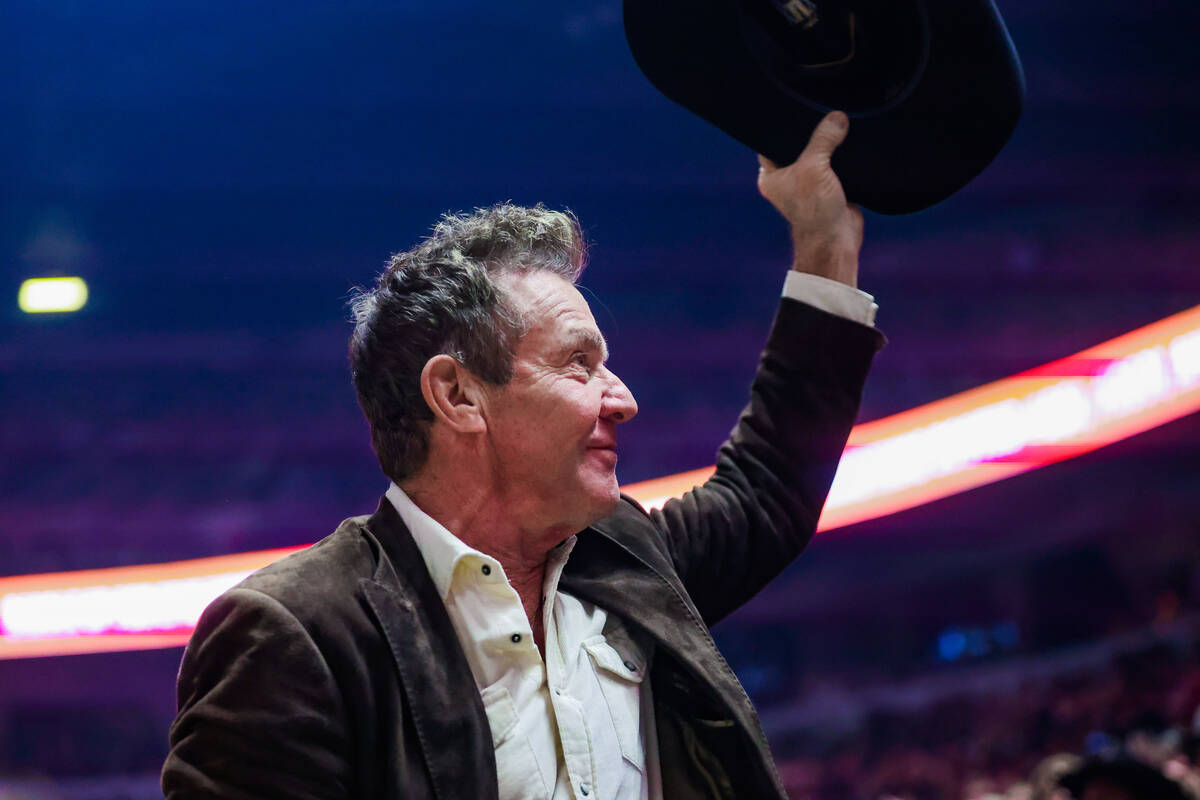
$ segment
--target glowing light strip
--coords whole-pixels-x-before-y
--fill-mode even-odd
[[[899,414],[854,427],[818,528],[825,530],[896,512],[1102,447],[1200,409],[1200,306],[1053,363]],[[205,604],[244,576],[293,550],[273,550],[166,564],[0,578],[0,659],[176,646],[185,643]],[[622,487],[651,509],[703,482],[714,471],[711,467]]]
[[[897,512],[1081,454],[1166,423],[1200,409],[1200,306],[1044,366],[892,416],[854,427],[819,524],[819,530],[828,530]],[[657,507],[704,481],[713,471],[712,467],[623,487],[648,507]]]
[[[255,570],[301,548],[288,548],[161,564],[0,578],[0,659],[170,647],[185,644],[203,609],[217,596]]]

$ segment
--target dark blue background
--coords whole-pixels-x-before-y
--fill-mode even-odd
[[[595,245],[585,281],[613,350],[612,364],[638,396],[643,412],[624,429],[620,477],[627,482],[706,465],[739,411],[789,258],[785,225],[755,192],[755,155],[662,98],[637,71],[624,42],[618,3],[201,2],[17,2],[0,11],[0,286],[9,298],[0,314],[0,574],[140,563],[315,541],[347,515],[370,512],[383,488],[348,381],[344,353],[350,288],[370,282],[389,254],[412,245],[440,214],[506,200],[573,208]],[[1049,361],[1200,302],[1200,72],[1194,40],[1200,9],[1180,0],[1127,4],[1013,0],[1001,6],[1027,70],[1027,110],[1009,146],[972,186],[932,210],[896,219],[868,215],[860,284],[880,302],[879,324],[891,340],[870,380],[862,418],[879,417]],[[937,634],[948,624],[992,625],[1015,616],[1032,559],[1089,548],[1119,560],[1135,530],[1171,543],[1198,539],[1198,426],[1193,417],[1086,458],[820,538],[807,558],[720,634],[760,702],[792,696],[795,678],[778,678],[779,664],[837,667],[871,662],[895,673],[929,667]],[[127,670],[143,675],[144,692],[112,690],[156,720],[169,714],[171,653],[0,663],[4,709],[26,708],[33,674],[46,674],[45,703]],[[81,274],[92,298],[80,314],[50,318],[21,315],[14,294],[25,277]],[[763,638],[822,644],[772,651]],[[1162,577],[1150,567],[1139,579],[1151,594]]]

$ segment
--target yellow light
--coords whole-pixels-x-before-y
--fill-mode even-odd
[[[72,312],[79,310],[86,304],[88,297],[88,288],[84,280],[78,277],[46,278],[28,279],[21,284],[18,295],[18,303],[21,310],[27,313]]]

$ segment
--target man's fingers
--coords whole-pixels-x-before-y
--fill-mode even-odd
[[[761,171],[770,172],[779,168],[772,160],[758,153],[758,159]]]
[[[833,111],[824,117],[812,133],[804,154],[817,157],[823,160],[830,160],[835,149],[844,141],[848,131],[849,123],[847,115],[840,111]]]

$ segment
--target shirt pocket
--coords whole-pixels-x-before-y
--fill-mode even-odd
[[[507,688],[495,684],[482,690],[481,694],[494,746],[500,800],[549,800],[549,791],[535,758],[532,746],[527,736],[521,733],[518,726],[519,718],[515,704]]]
[[[641,684],[644,679],[646,668],[646,661],[641,651],[629,641],[621,642],[624,646],[620,652],[601,634],[583,640],[582,646],[590,657],[595,669],[595,674],[613,723],[622,757],[643,772],[645,765],[645,748],[642,740],[641,699]]]

